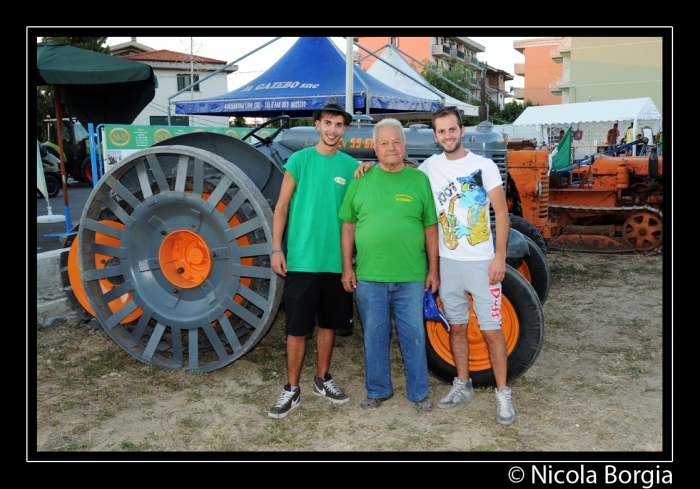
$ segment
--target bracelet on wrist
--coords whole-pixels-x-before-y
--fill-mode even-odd
[[[276,252],[281,252],[284,250],[280,249],[273,249],[275,250],[271,250],[271,254],[278,253]]]

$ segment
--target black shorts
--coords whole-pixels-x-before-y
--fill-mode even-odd
[[[293,336],[303,336],[313,332],[317,317],[319,327],[336,330],[348,330],[353,328],[353,294],[344,290],[341,280],[342,274],[338,273],[326,273],[292,272],[288,271],[286,276],[283,297],[286,315],[286,334]]]

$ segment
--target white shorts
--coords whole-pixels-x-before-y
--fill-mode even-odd
[[[467,324],[469,321],[470,293],[474,303],[474,310],[481,330],[493,330],[500,329],[502,320],[501,311],[501,283],[493,285],[489,284],[488,268],[492,260],[478,261],[461,261],[440,257],[440,280],[439,295],[449,324]]]

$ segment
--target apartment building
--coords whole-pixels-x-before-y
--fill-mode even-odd
[[[520,41],[514,41],[514,48],[525,55],[524,66],[515,66],[515,73],[525,77],[525,86],[523,92],[514,89],[516,98],[529,99],[543,105],[650,97],[659,111],[663,114],[662,86],[662,37],[563,37]],[[544,85],[555,100],[545,94]],[[561,68],[556,70],[553,65]]]
[[[485,64],[477,59],[477,53],[485,53],[485,47],[467,37],[357,37],[353,40],[365,49],[359,49],[356,60],[365,71],[373,64],[376,59],[371,53],[381,54],[381,49],[388,44],[395,46],[408,62],[413,64],[420,63],[427,65],[434,65],[447,70],[452,69],[457,61],[461,61],[473,70],[474,75],[470,82],[473,94],[480,96],[481,79]],[[501,109],[511,95],[505,88],[505,82],[513,80],[513,75],[503,70],[490,66],[486,62],[486,93]],[[417,69],[422,70],[422,66],[416,65]]]
[[[563,36],[547,38],[526,40],[518,40],[513,42],[513,48],[525,56],[525,62],[514,64],[514,74],[524,77],[524,87],[514,87],[513,95],[516,100],[525,101],[529,100],[535,105],[554,105],[562,103],[561,92],[555,93],[550,88],[551,83],[563,78],[563,64],[552,58],[552,49],[558,49],[559,44],[564,40]]]

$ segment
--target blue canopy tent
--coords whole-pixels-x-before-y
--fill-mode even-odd
[[[346,68],[345,57],[328,37],[300,37],[284,56],[263,74],[248,84],[226,94],[206,99],[176,102],[175,112],[179,114],[220,115],[269,118],[285,114],[293,118],[309,118],[329,97],[337,97],[345,103],[346,85]],[[353,87],[353,108],[357,111],[371,116],[380,114],[392,116],[421,113],[428,114],[440,108],[440,100],[420,98],[396,90],[354,66]]]

